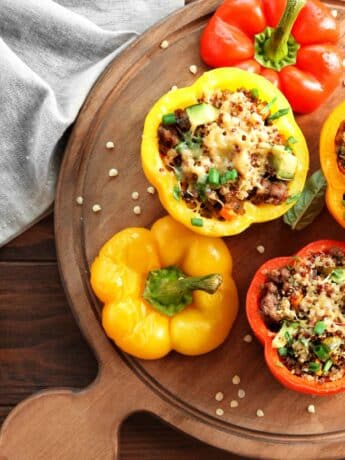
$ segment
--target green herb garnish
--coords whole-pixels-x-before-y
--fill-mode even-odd
[[[300,196],[295,204],[284,216],[284,222],[292,228],[292,230],[301,230],[310,225],[323,209],[325,201],[324,196],[327,185],[327,183],[321,170],[318,170],[309,178]]]
[[[331,368],[333,364],[332,360],[330,358],[325,364],[323,368],[323,372],[324,374],[328,372]]]
[[[203,227],[204,221],[203,223],[203,219],[199,218],[191,218],[191,224],[196,227]]]
[[[168,126],[176,124],[177,120],[175,113],[168,113],[170,114],[163,115],[162,119],[162,123],[164,126]]]
[[[288,349],[285,347],[280,347],[278,350],[279,355],[283,357],[287,355],[288,353]]]
[[[259,91],[258,88],[252,88],[250,91],[252,96],[256,99],[258,99],[259,95]]]
[[[208,179],[208,183],[215,186],[219,185],[220,181],[220,174],[218,170],[214,168],[212,168],[209,170]]]
[[[328,360],[329,358],[329,354],[330,350],[329,349],[326,345],[322,344],[318,345],[316,345],[313,350],[315,354],[320,360],[324,362]]]
[[[177,185],[176,184],[173,188],[173,196],[175,199],[175,200],[179,201],[181,197],[181,190],[179,186]]]
[[[276,112],[268,117],[267,120],[268,121],[273,121],[278,119],[288,114],[290,110],[289,108],[283,108],[285,109],[281,109]]]
[[[314,372],[314,373],[320,370],[321,367],[319,363],[315,362],[310,362],[309,365],[309,371]]]
[[[274,97],[271,101],[267,103],[265,107],[261,110],[261,114],[266,114],[271,108],[277,100],[277,97],[278,96]]]
[[[318,335],[322,335],[325,332],[326,328],[326,324],[322,321],[318,321],[314,327],[314,333]]]

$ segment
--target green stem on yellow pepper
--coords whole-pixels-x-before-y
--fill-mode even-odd
[[[200,290],[211,294],[215,293],[222,283],[222,276],[218,274],[213,274],[197,277],[188,277],[178,268],[173,266],[149,272],[146,282],[143,297],[148,302],[156,309],[165,315],[172,316],[181,311],[187,306],[192,303],[192,294],[194,290]]]

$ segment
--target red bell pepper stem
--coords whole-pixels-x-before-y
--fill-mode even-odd
[[[278,71],[287,66],[294,65],[296,62],[299,45],[291,34],[292,29],[297,18],[300,12],[306,3],[306,0],[287,0],[286,7],[278,25],[275,29],[268,27],[262,32],[255,35],[255,60],[264,67]]]
[[[282,17],[278,25],[274,30],[270,39],[268,39],[265,45],[265,52],[266,56],[272,60],[279,61],[288,55],[288,42],[294,24],[300,12],[305,5],[307,0],[287,0],[286,8]]]

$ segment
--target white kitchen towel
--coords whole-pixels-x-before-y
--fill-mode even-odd
[[[67,128],[73,123],[84,100],[96,79],[111,60],[134,38],[155,22],[185,4],[183,0],[0,0],[0,246],[26,229],[42,215],[53,202],[58,168]]]

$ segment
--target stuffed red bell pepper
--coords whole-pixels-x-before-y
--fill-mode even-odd
[[[339,84],[342,76],[342,54],[337,44],[339,37],[339,26],[326,5],[317,0],[225,0],[212,17],[203,33],[201,41],[201,56],[206,63],[213,67],[236,66],[262,75],[274,83],[286,96],[295,112],[308,113],[320,106]]]
[[[323,240],[312,243],[305,247],[293,257],[285,257],[273,259],[265,263],[257,272],[250,286],[247,296],[247,317],[256,336],[265,347],[265,359],[272,374],[287,388],[300,392],[318,395],[329,395],[345,391],[345,242]]]

